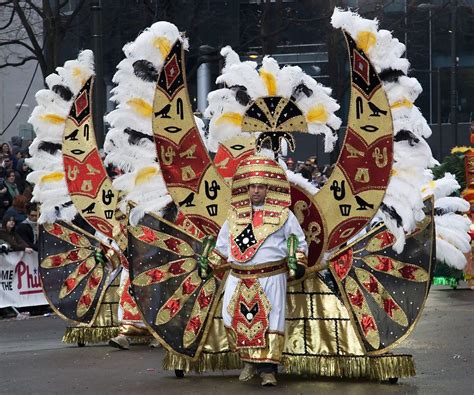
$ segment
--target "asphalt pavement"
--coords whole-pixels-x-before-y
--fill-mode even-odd
[[[64,344],[60,341],[66,325],[62,320],[54,315],[33,317],[22,320],[14,319],[0,319],[0,394],[203,394],[243,394],[264,393],[285,394],[403,394],[474,394],[474,292],[462,286],[456,290],[440,286],[432,288],[422,317],[412,335],[394,352],[413,354],[418,375],[408,379],[401,379],[394,385],[368,381],[296,376],[280,374],[277,388],[261,388],[258,377],[247,383],[238,382],[238,371],[213,372],[200,375],[194,373],[178,380],[172,372],[163,371],[160,366],[164,353],[163,349],[151,349],[146,346],[133,346],[127,351],[116,350],[104,344],[88,346],[81,348]]]

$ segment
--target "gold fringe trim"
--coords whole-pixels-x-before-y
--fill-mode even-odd
[[[185,372],[194,371],[198,373],[202,373],[207,371],[224,370],[234,370],[243,368],[243,364],[239,357],[238,353],[230,352],[226,352],[215,354],[201,353],[197,361],[190,361],[189,359],[167,351],[162,364],[163,370],[182,370]]]
[[[95,343],[106,342],[119,334],[119,327],[67,327],[64,335],[62,339],[62,342],[70,344],[84,343]]]
[[[386,380],[393,378],[411,377],[416,375],[413,359],[411,355],[359,356],[283,356],[282,363],[287,373],[300,374],[306,374],[330,377],[357,378],[367,378],[373,380]]]
[[[416,373],[412,355],[359,356],[322,356],[283,356],[282,363],[285,368],[286,373],[302,375],[307,374],[328,377],[353,378],[364,378],[381,381],[393,378],[413,377]],[[194,371],[200,374],[207,371],[240,369],[244,366],[237,353],[229,352],[214,354],[202,353],[197,361],[191,361],[186,358],[167,351],[163,361],[163,370],[181,370],[185,372]]]

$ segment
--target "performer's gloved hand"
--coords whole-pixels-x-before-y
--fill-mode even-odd
[[[214,248],[216,243],[215,238],[209,235],[204,237],[203,242],[203,249],[202,253],[198,258],[198,274],[200,278],[205,280],[211,275],[212,269],[209,265],[209,261],[208,257],[210,253]]]
[[[299,263],[296,257],[289,257],[288,260],[289,276],[289,280],[296,280],[300,279],[304,276],[306,271],[306,267],[302,264]]]
[[[94,258],[96,262],[97,263],[102,266],[105,266],[107,263],[108,262],[106,256],[103,251],[99,248],[96,248],[94,252]]]
[[[305,255],[301,252],[297,252],[298,244],[298,240],[295,234],[291,234],[288,239],[288,257],[287,262],[289,274],[289,281],[300,279],[304,277],[306,270],[306,264],[305,266],[306,259]]]
[[[207,258],[200,256],[198,258],[198,274],[200,278],[204,280],[208,278],[210,275],[211,271],[209,267],[208,260]]]

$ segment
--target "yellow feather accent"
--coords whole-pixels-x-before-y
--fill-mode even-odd
[[[171,49],[171,44],[169,40],[165,37],[159,37],[154,40],[154,41],[153,45],[157,48],[158,48],[163,58],[167,58],[166,57],[169,53]]]
[[[82,85],[84,85],[86,81],[85,75],[84,74],[84,70],[79,67],[74,67],[72,70],[72,76],[77,79],[80,80]]]
[[[413,107],[413,103],[408,100],[409,99],[404,98],[403,99],[395,102],[390,106],[393,109],[403,107],[411,108]]]
[[[41,119],[47,122],[55,124],[60,124],[65,122],[65,118],[55,114],[47,114],[39,116]]]
[[[40,182],[40,183],[44,183],[61,181],[64,177],[64,173],[60,172],[54,172],[45,175],[41,177]]]
[[[224,123],[231,123],[236,125],[239,126],[242,124],[242,115],[238,113],[234,112],[223,113],[215,122],[216,125],[220,125]]]
[[[268,95],[272,96],[276,95],[277,88],[275,75],[262,69],[261,68],[259,73],[267,88],[268,94]]]
[[[128,105],[133,108],[133,110],[143,116],[147,117],[151,117],[153,109],[151,104],[140,98],[134,98],[127,101]]]
[[[73,77],[77,78],[81,76],[82,75],[82,71],[81,68],[77,67],[75,67],[72,69],[72,73]]]
[[[356,44],[357,42],[357,47],[367,53],[367,51],[375,45],[376,41],[376,36],[373,32],[367,31],[362,31],[357,34]]]
[[[151,177],[155,176],[158,172],[158,170],[154,167],[145,167],[139,171],[135,179],[135,186],[141,185],[142,184],[148,181]]]
[[[428,189],[429,189],[433,190],[436,186],[436,182],[433,180],[431,181],[427,184],[425,185],[421,188],[421,192],[425,193]]]
[[[463,154],[464,153],[469,152],[473,150],[473,148],[465,146],[456,146],[451,149],[451,154],[459,153]]]
[[[306,118],[308,122],[317,122],[324,123],[326,122],[328,118],[328,114],[323,105],[317,105],[309,110],[306,115]]]

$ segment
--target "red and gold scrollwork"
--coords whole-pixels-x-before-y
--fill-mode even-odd
[[[95,137],[92,115],[92,98],[93,76],[83,86],[75,99],[66,122],[62,146],[64,167],[66,176],[66,181],[71,198],[79,213],[92,227],[110,238],[114,239],[123,251],[126,245],[126,235],[123,231],[123,225],[120,221],[121,215],[117,213],[117,206],[119,199],[119,193],[112,186],[112,181],[108,176],[99,153]]]
[[[160,165],[169,192],[180,209],[203,233],[216,236],[226,217],[230,191],[228,186],[215,167],[200,137],[195,121],[188,95],[184,63],[184,52],[181,41],[177,40],[166,58],[156,86],[154,102],[153,128],[157,152]]]

